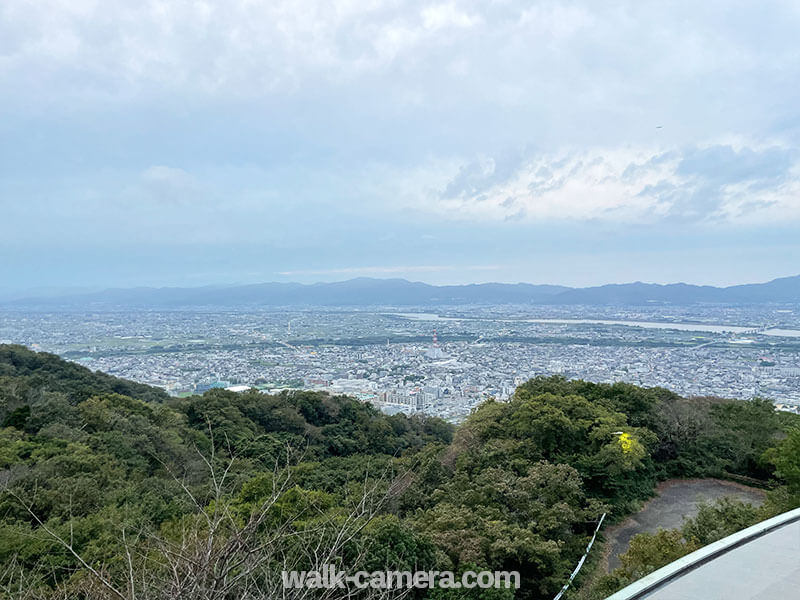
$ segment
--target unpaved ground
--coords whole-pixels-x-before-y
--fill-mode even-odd
[[[680,527],[685,519],[697,515],[699,504],[725,497],[735,498],[758,506],[764,501],[765,493],[761,490],[732,482],[714,479],[675,479],[663,482],[656,488],[656,496],[646,503],[640,511],[606,531],[605,536],[606,540],[604,562],[608,572],[620,566],[619,555],[624,553],[628,548],[631,538],[638,533],[655,533],[659,528],[668,529]]]

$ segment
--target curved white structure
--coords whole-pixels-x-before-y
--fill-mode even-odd
[[[777,516],[748,528],[702,548],[648,575],[610,596],[606,600],[778,600],[794,600],[800,597],[800,508]]]

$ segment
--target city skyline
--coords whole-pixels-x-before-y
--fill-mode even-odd
[[[253,387],[267,393],[283,390],[312,389],[353,396],[389,412],[418,411],[459,421],[486,398],[508,399],[520,383],[538,375],[555,375],[606,383],[621,381],[644,386],[660,386],[684,396],[767,397],[783,410],[800,411],[800,310],[795,306],[650,306],[632,307],[495,305],[418,309],[280,309],[96,311],[7,311],[0,326],[0,342],[21,343],[32,349],[52,352],[93,369],[162,388],[174,395],[188,395],[221,386],[239,391]]]

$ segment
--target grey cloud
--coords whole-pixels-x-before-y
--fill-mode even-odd
[[[504,219],[504,221],[509,222],[514,222],[523,220],[526,216],[527,212],[523,209],[520,209],[515,212],[507,215]]]
[[[489,189],[498,184],[505,182],[518,172],[524,161],[522,154],[509,154],[500,157],[483,160],[477,160],[461,167],[458,173],[448,184],[442,194],[442,198],[447,199],[477,195]]]
[[[553,173],[548,169],[543,169],[547,173],[543,177],[538,174],[543,171],[539,168],[536,174],[536,180],[528,185],[528,190],[534,194],[539,194],[559,189],[559,188],[563,187],[569,176],[565,177],[555,177]]]
[[[761,150],[746,148],[737,151],[733,147],[726,145],[717,145],[704,148],[692,148],[685,151],[676,170],[677,175],[695,177],[712,184],[723,185],[741,182],[749,182],[763,186],[778,183],[784,179],[797,158],[797,152],[784,148],[772,147]]]
[[[662,206],[668,206],[668,218],[681,221],[713,220],[718,219],[728,197],[729,186],[743,186],[745,193],[754,195],[741,204],[740,211],[749,212],[773,205],[775,201],[766,201],[756,197],[759,192],[774,190],[789,180],[793,168],[797,163],[798,157],[796,152],[790,149],[778,147],[770,147],[760,150],[747,147],[737,150],[727,145],[714,145],[703,148],[691,147],[683,150],[673,172],[679,183],[671,180],[644,187],[639,195],[657,198]]]
[[[675,151],[669,151],[658,153],[643,162],[632,162],[626,167],[622,174],[622,180],[628,182],[634,181],[638,177],[646,173],[653,168],[657,167],[670,160],[676,159],[680,154]]]
[[[663,180],[656,184],[645,186],[637,196],[644,198],[656,198],[658,202],[658,208],[667,209],[661,213],[666,221],[687,223],[712,219],[714,215],[718,213],[724,199],[720,189],[707,183],[692,185],[681,183],[677,184],[671,181]]]

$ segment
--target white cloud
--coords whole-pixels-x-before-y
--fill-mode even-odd
[[[460,8],[454,3],[431,5],[421,1],[407,5],[396,0],[374,0],[367,2],[308,0],[212,0],[201,2],[165,2],[161,0],[146,0],[132,3],[125,0],[44,0],[32,4],[3,3],[0,7],[0,73],[12,79],[26,72],[42,84],[57,85],[73,91],[111,93],[123,96],[161,91],[221,94],[225,96],[250,96],[272,91],[289,92],[311,80],[350,81],[355,74],[383,69],[397,58],[436,40],[441,28],[467,28],[479,22],[479,17]]]
[[[402,214],[410,220],[432,214],[449,219],[537,222],[592,219],[636,223],[664,220],[723,223],[798,220],[798,157],[768,151],[796,146],[800,137],[800,65],[795,52],[800,13],[791,3],[768,0],[760,3],[624,0],[610,5],[589,0],[407,0],[40,0],[36,2],[0,2],[0,108],[21,126],[2,138],[23,168],[7,167],[11,179],[43,180],[49,169],[80,170],[82,187],[116,191],[119,182],[94,183],[124,163],[129,187],[121,199],[126,207],[144,198],[152,205],[213,205],[238,224],[287,213],[302,203],[354,218]],[[55,148],[69,147],[76,160],[65,167]],[[62,185],[55,176],[43,198],[57,197]],[[733,156],[717,147],[732,146]]]
[[[722,0],[711,0],[700,7],[694,2],[625,1],[611,5],[589,1],[485,2],[478,0],[427,1],[423,0],[216,0],[169,2],[162,0],[39,0],[38,2],[0,2],[0,81],[16,94],[33,99],[37,93],[116,96],[124,98],[178,93],[230,98],[318,89],[322,85],[374,84],[374,77],[400,78],[404,87],[428,88],[428,102],[440,97],[468,102],[480,98],[560,109],[580,110],[585,102],[622,103],[624,108],[661,109],[670,98],[685,96],[708,76],[745,100],[765,98],[770,83],[790,90],[798,70],[793,40],[800,16],[790,3],[769,2],[734,7]],[[389,85],[384,100],[390,103],[394,93]],[[721,98],[713,91],[701,101]]]
[[[479,17],[461,10],[452,1],[445,4],[436,4],[424,7],[421,12],[422,22],[425,29],[436,30],[449,27],[464,28],[469,28],[479,23],[480,19]]]
[[[519,26],[538,36],[544,36],[552,40],[566,39],[575,34],[592,26],[596,21],[589,9],[580,6],[563,3],[543,2],[523,9],[519,18]]]
[[[528,158],[501,162],[487,156],[451,169],[449,181],[434,194],[421,188],[412,205],[416,210],[430,212],[453,219],[536,222],[601,220],[628,223],[652,223],[666,220],[687,222],[761,224],[800,219],[800,153],[778,145],[733,147],[725,144],[708,145],[667,150],[655,148],[598,148],[537,154]]]

